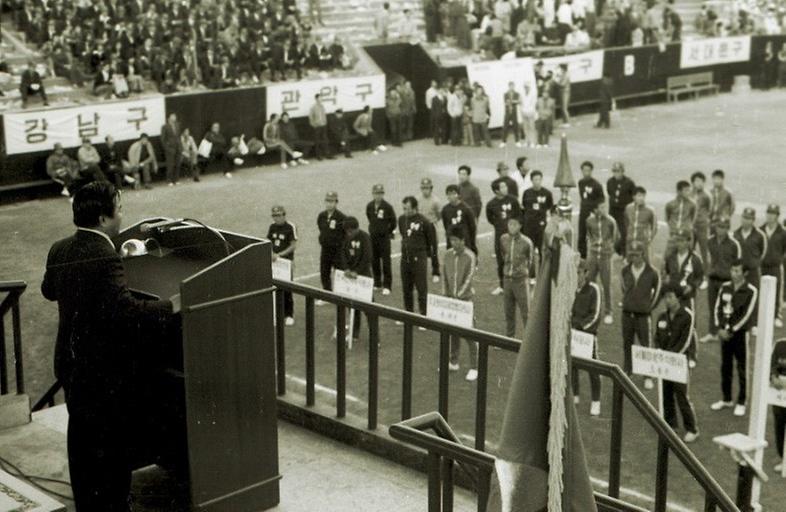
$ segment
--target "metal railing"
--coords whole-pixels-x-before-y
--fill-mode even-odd
[[[276,292],[276,313],[277,389],[279,395],[286,395],[286,353],[283,292],[287,291],[305,297],[305,381],[306,407],[314,406],[316,402],[315,388],[316,342],[315,301],[322,300],[336,306],[336,339],[345,340],[347,312],[349,307],[365,314],[369,323],[368,368],[367,429],[378,429],[379,397],[379,317],[404,323],[402,357],[401,421],[407,422],[412,416],[413,376],[413,331],[416,326],[439,332],[438,413],[446,423],[449,417],[449,360],[451,336],[458,336],[478,343],[474,452],[484,453],[486,449],[486,421],[489,351],[490,347],[516,353],[522,342],[511,338],[475,329],[448,324],[384,305],[357,301],[300,283],[275,280]],[[608,378],[613,383],[609,458],[608,497],[616,501],[620,498],[624,399],[628,399],[658,437],[655,482],[654,511],[661,512],[666,510],[668,490],[668,468],[670,451],[682,463],[704,492],[705,511],[739,512],[736,505],[630,379],[618,366],[600,361],[573,358],[573,367]],[[347,351],[345,343],[336,343],[336,417],[346,417],[346,369]]]
[[[6,314],[11,313],[14,365],[14,372],[16,384],[15,389],[16,395],[25,393],[24,372],[21,331],[20,298],[27,287],[27,283],[20,281],[2,281],[0,285],[0,294],[6,294],[0,305],[0,395],[6,395],[11,393],[9,386],[9,375],[8,354],[6,346],[5,323]]]

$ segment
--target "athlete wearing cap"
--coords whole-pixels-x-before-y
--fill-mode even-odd
[[[582,258],[587,258],[586,220],[595,209],[598,203],[606,199],[602,185],[592,176],[594,165],[590,161],[586,161],[581,164],[581,171],[583,176],[578,182],[578,189],[580,197],[580,209],[578,223],[578,239],[577,243],[578,251]]]
[[[664,258],[662,274],[664,284],[674,285],[679,288],[679,294],[685,306],[695,312],[695,299],[696,291],[704,280],[704,267],[700,257],[690,250],[692,232],[688,229],[681,229],[673,232],[674,250]]]
[[[317,220],[317,224],[319,231],[319,242],[321,247],[320,260],[320,275],[323,288],[327,290],[332,290],[332,270],[341,268],[341,251],[344,239],[344,233],[342,224],[346,216],[337,208],[338,200],[338,193],[331,191],[325,195],[325,210],[319,213]],[[316,304],[321,305],[325,303],[317,300]]]
[[[273,261],[279,258],[283,258],[293,261],[297,244],[297,227],[286,219],[286,212],[283,206],[277,205],[272,207],[271,214],[274,222],[270,225],[267,234],[267,238],[272,242],[272,257]],[[284,291],[283,295],[284,301],[284,307],[285,325],[290,326],[294,325],[294,305],[292,293],[288,291]]]
[[[418,212],[418,200],[412,196],[406,196],[402,202],[403,215],[398,218],[398,227],[401,238],[401,251],[400,270],[404,303],[406,311],[414,311],[414,290],[417,289],[419,311],[421,315],[426,315],[427,309],[428,277],[428,259],[431,258],[432,274],[433,282],[439,282],[440,268],[437,250],[436,228],[426,217]]]
[[[419,206],[418,211],[435,226],[441,221],[441,214],[443,206],[442,200],[437,196],[433,194],[433,183],[431,179],[427,177],[421,179],[420,185],[421,195],[418,199]]]
[[[633,180],[625,175],[625,165],[621,162],[614,162],[611,169],[612,175],[607,181],[606,188],[609,200],[609,213],[616,221],[620,236],[619,242],[615,248],[616,253],[624,256],[624,250],[626,246],[626,233],[625,210],[628,205],[633,202],[633,198],[635,190],[635,184]]]
[[[775,325],[779,328],[783,326],[783,322],[781,317],[783,277],[783,262],[786,255],[786,231],[781,225],[779,221],[780,209],[777,204],[768,204],[766,211],[766,222],[762,225],[760,229],[765,235],[767,242],[767,249],[763,257],[761,270],[762,274],[776,277],[778,284],[777,283],[776,314]]]
[[[739,242],[741,247],[743,267],[748,281],[758,289],[760,284],[761,270],[763,258],[767,251],[767,238],[763,231],[755,226],[755,220],[756,214],[755,209],[749,207],[745,207],[742,213],[740,227],[734,231],[733,237]]]
[[[392,283],[391,258],[391,240],[396,229],[396,215],[393,208],[384,198],[384,186],[376,183],[372,188],[373,200],[368,203],[366,209],[366,215],[369,222],[369,233],[371,240],[371,252],[372,256],[371,263],[375,288],[382,288],[382,295],[389,296]]]
[[[708,271],[708,288],[707,293],[709,309],[709,333],[700,338],[700,342],[705,343],[716,340],[717,326],[714,313],[712,309],[716,301],[720,289],[723,284],[731,279],[731,268],[732,262],[742,258],[742,251],[741,246],[737,240],[729,235],[730,222],[726,217],[716,220],[714,227],[714,233],[708,240],[707,246],[709,254]]]

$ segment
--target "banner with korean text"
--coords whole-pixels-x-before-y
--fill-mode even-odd
[[[549,71],[556,74],[557,68],[562,64],[567,64],[570,82],[575,83],[601,80],[603,75],[604,57],[605,52],[601,50],[592,51],[550,58],[546,58],[542,59],[544,72]]]
[[[504,95],[508,88],[508,84],[512,82],[516,90],[520,95],[524,96],[524,83],[530,83],[534,94],[535,88],[534,61],[530,58],[519,58],[515,59],[470,63],[466,66],[469,81],[473,84],[477,83],[481,85],[489,99],[490,115],[489,128],[497,128],[502,126],[504,119]]]
[[[379,75],[325,79],[321,80],[309,80],[270,85],[266,87],[266,102],[268,115],[275,113],[281,114],[287,112],[292,118],[307,117],[311,108],[314,103],[316,94],[320,94],[326,112],[331,113],[340,108],[347,112],[360,111],[367,105],[373,109],[384,108],[386,103],[385,78],[384,73]]]
[[[137,139],[143,132],[153,137],[159,135],[166,116],[164,98],[159,97],[126,101],[99,103],[59,109],[7,113],[3,115],[6,150],[8,155],[52,150],[54,143],[60,143],[66,148],[79,146],[83,138],[88,138],[94,143],[103,142],[106,136],[110,135],[117,141]]]
[[[690,68],[737,62],[745,62],[751,59],[751,36],[736,36],[730,37],[699,39],[681,42],[680,68]]]

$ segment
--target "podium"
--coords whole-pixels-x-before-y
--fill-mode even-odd
[[[146,394],[151,416],[145,463],[159,463],[177,452],[178,466],[188,474],[191,509],[209,512],[252,512],[275,507],[279,501],[279,486],[273,316],[273,296],[270,243],[256,238],[214,229],[194,222],[182,221],[151,231],[145,227],[168,219],[156,218],[143,221],[123,230],[115,240],[118,247],[130,239],[145,241],[147,254],[123,258],[129,287],[138,296],[167,298],[181,293],[181,327],[168,334],[161,360],[151,365],[161,370],[154,392]]]

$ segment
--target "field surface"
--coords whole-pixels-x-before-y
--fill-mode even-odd
[[[200,183],[185,182],[176,187],[159,186],[150,191],[123,193],[123,216],[126,225],[151,216],[194,217],[216,227],[257,236],[265,236],[273,203],[287,207],[289,220],[297,224],[300,238],[294,274],[299,281],[319,287],[316,218],[327,190],[338,191],[341,211],[359,217],[365,227],[364,211],[373,183],[384,183],[388,200],[399,210],[402,196],[418,193],[419,179],[431,176],[438,195],[444,198],[444,187],[455,180],[456,167],[464,162],[473,168],[472,180],[480,187],[484,201],[491,198],[490,184],[497,161],[505,160],[512,168],[516,157],[526,153],[533,167],[544,171],[546,185],[552,184],[558,157],[558,138],[554,138],[550,149],[517,149],[510,143],[506,149],[435,147],[428,141],[413,142],[377,156],[358,152],[352,160],[342,158],[285,170],[271,166],[239,170],[232,181],[210,174]],[[738,203],[737,214],[744,206],[753,205],[763,220],[764,204],[775,202],[786,208],[786,174],[783,169],[786,128],[782,114],[786,93],[775,91],[741,96],[729,95],[668,105],[655,105],[622,111],[611,131],[591,129],[595,118],[581,116],[567,132],[574,175],[583,159],[595,162],[596,177],[605,184],[612,162],[624,161],[629,176],[649,190],[648,199],[662,220],[664,204],[673,197],[675,182],[698,170],[724,169]],[[39,290],[49,244],[73,232],[69,203],[61,197],[0,207],[0,280],[24,279],[29,284],[22,307],[27,386],[32,399],[37,399],[53,381],[51,366],[57,319],[56,306],[44,300]],[[690,447],[731,496],[735,495],[736,469],[731,459],[711,442],[714,435],[747,430],[747,419],[709,411],[709,404],[720,397],[719,345],[700,345],[699,366],[692,372],[690,393],[697,412],[701,438]],[[651,509],[655,477],[656,438],[630,405],[626,403],[622,470],[623,498]],[[382,320],[380,356],[380,423],[397,422],[400,409],[402,328]],[[604,387],[604,408],[600,418],[589,417],[589,384],[582,374],[581,430],[594,483],[602,491],[607,477],[610,422],[610,386]],[[480,268],[475,284],[478,328],[503,333],[502,298],[489,295],[496,283],[490,227],[483,218],[479,227]],[[437,334],[415,331],[415,414],[437,409]],[[514,360],[505,352],[491,351],[488,410],[488,449],[493,450],[498,437]],[[325,306],[317,310],[318,401],[332,405],[335,380],[335,348],[330,339],[334,309]],[[463,372],[451,376],[450,424],[471,444],[474,428],[474,385],[463,380]],[[367,381],[367,345],[364,326],[360,343],[348,354],[348,412],[364,416]],[[701,510],[704,495],[673,456],[669,474],[669,509],[674,511]],[[303,385],[303,301],[296,300],[297,324],[287,329],[287,361],[291,389]],[[620,261],[614,263],[615,324],[600,326],[600,358],[615,363],[622,363],[618,302]],[[764,510],[781,511],[786,497],[784,481],[770,470],[776,461],[773,448],[765,454],[765,469],[773,477],[762,489]],[[397,258],[393,263],[394,279],[393,293],[376,301],[402,308]],[[707,332],[706,294],[700,293],[697,306],[699,334]],[[654,253],[660,255],[665,245],[665,227],[661,226]],[[398,252],[399,241],[393,241],[394,252]],[[770,427],[767,440],[774,444]],[[646,392],[654,403],[656,393]],[[462,363],[468,364],[464,349]]]

